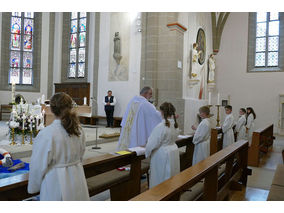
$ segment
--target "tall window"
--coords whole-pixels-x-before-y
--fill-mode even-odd
[[[9,47],[10,53],[10,61],[9,78],[8,82],[11,84],[13,82],[17,84],[26,85],[33,85],[33,42],[34,20],[34,12],[12,12],[10,28],[10,43]]]
[[[258,12],[256,15],[256,24],[255,57],[255,61],[254,66],[257,67],[278,67],[279,61],[279,48],[280,44],[279,39],[279,28],[280,24],[279,17],[279,13],[277,12]]]
[[[87,17],[87,13],[85,12],[72,12],[71,15],[70,37],[69,52],[69,61],[68,74],[68,78],[83,78],[85,77],[86,55],[86,35]]]

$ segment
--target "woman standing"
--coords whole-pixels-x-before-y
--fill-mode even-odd
[[[162,122],[155,127],[150,136],[146,145],[146,149],[145,154],[146,158],[151,157],[150,166],[150,188],[155,186],[166,180],[180,172],[180,166],[179,153],[178,148],[175,142],[179,133],[178,125],[176,121],[175,110],[174,106],[170,103],[165,102],[160,106],[160,110],[163,118]]]
[[[74,201],[79,200],[89,200],[89,195],[83,168],[82,164],[82,160],[85,149],[85,137],[76,114],[72,110],[72,100],[70,96],[65,93],[57,93],[50,99],[50,104],[51,110],[55,117],[55,119],[52,124],[42,130],[36,137],[31,158],[29,178],[28,191],[30,193],[36,193],[40,191],[40,200],[70,200]]]
[[[247,136],[248,134],[249,145],[251,145],[252,141],[252,136],[254,128],[254,121],[256,117],[256,115],[252,107],[247,107],[247,117],[246,130]]]

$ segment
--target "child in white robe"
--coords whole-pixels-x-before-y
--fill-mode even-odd
[[[237,141],[242,140],[243,140],[247,139],[246,130],[246,110],[243,108],[241,108],[239,112],[240,117],[239,118],[235,128],[235,132],[237,133]]]
[[[254,121],[256,117],[256,115],[252,107],[247,107],[247,118],[246,129],[247,137],[249,141],[249,145],[251,145],[252,141],[252,136],[254,129]]]
[[[179,133],[178,125],[176,121],[175,110],[174,106],[170,103],[164,102],[160,107],[161,113],[164,118],[161,123],[156,126],[153,130],[150,136],[146,145],[145,156],[151,158],[150,163],[150,188],[151,188],[159,184],[180,172],[180,165],[179,152],[178,148],[176,144],[177,137]]]
[[[234,143],[234,133],[232,127],[233,129],[234,123],[234,118],[232,112],[232,106],[228,105],[226,106],[225,107],[226,117],[224,122],[222,126],[222,132],[224,133],[223,138],[223,149],[228,146]]]
[[[85,137],[79,123],[78,116],[72,111],[72,100],[70,96],[65,93],[57,93],[51,98],[50,105],[52,113],[55,115],[55,119],[52,124],[40,131],[35,140],[33,147],[30,165],[28,188],[28,193],[35,193],[40,192],[40,200],[49,201],[56,201],[60,200],[67,201],[89,200],[89,195],[84,172],[82,164],[82,160],[85,149]]]
[[[197,131],[194,134],[193,140],[193,144],[195,144],[193,158],[192,165],[194,165],[208,157],[209,157],[210,153],[210,132],[211,130],[209,117],[210,113],[210,111],[209,107],[205,106],[199,108],[199,114],[202,119],[200,123],[197,128],[194,126],[192,126],[192,129]]]

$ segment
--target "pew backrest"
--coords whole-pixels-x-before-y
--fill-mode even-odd
[[[172,200],[176,200],[182,192],[193,186],[197,183],[204,178],[203,200],[222,200],[226,197],[226,192],[230,186],[231,181],[235,180],[236,178],[241,180],[246,185],[246,180],[248,145],[248,141],[241,140],[210,156],[206,159],[189,168],[165,181],[149,190],[131,199],[133,201],[155,201]],[[224,163],[226,163],[226,167],[225,180],[222,185],[223,186],[218,185],[218,170],[219,166]],[[235,167],[233,169],[233,162],[237,154],[237,163],[234,163]]]

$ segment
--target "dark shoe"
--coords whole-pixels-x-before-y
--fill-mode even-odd
[[[109,128],[111,126],[106,126],[106,128]]]

